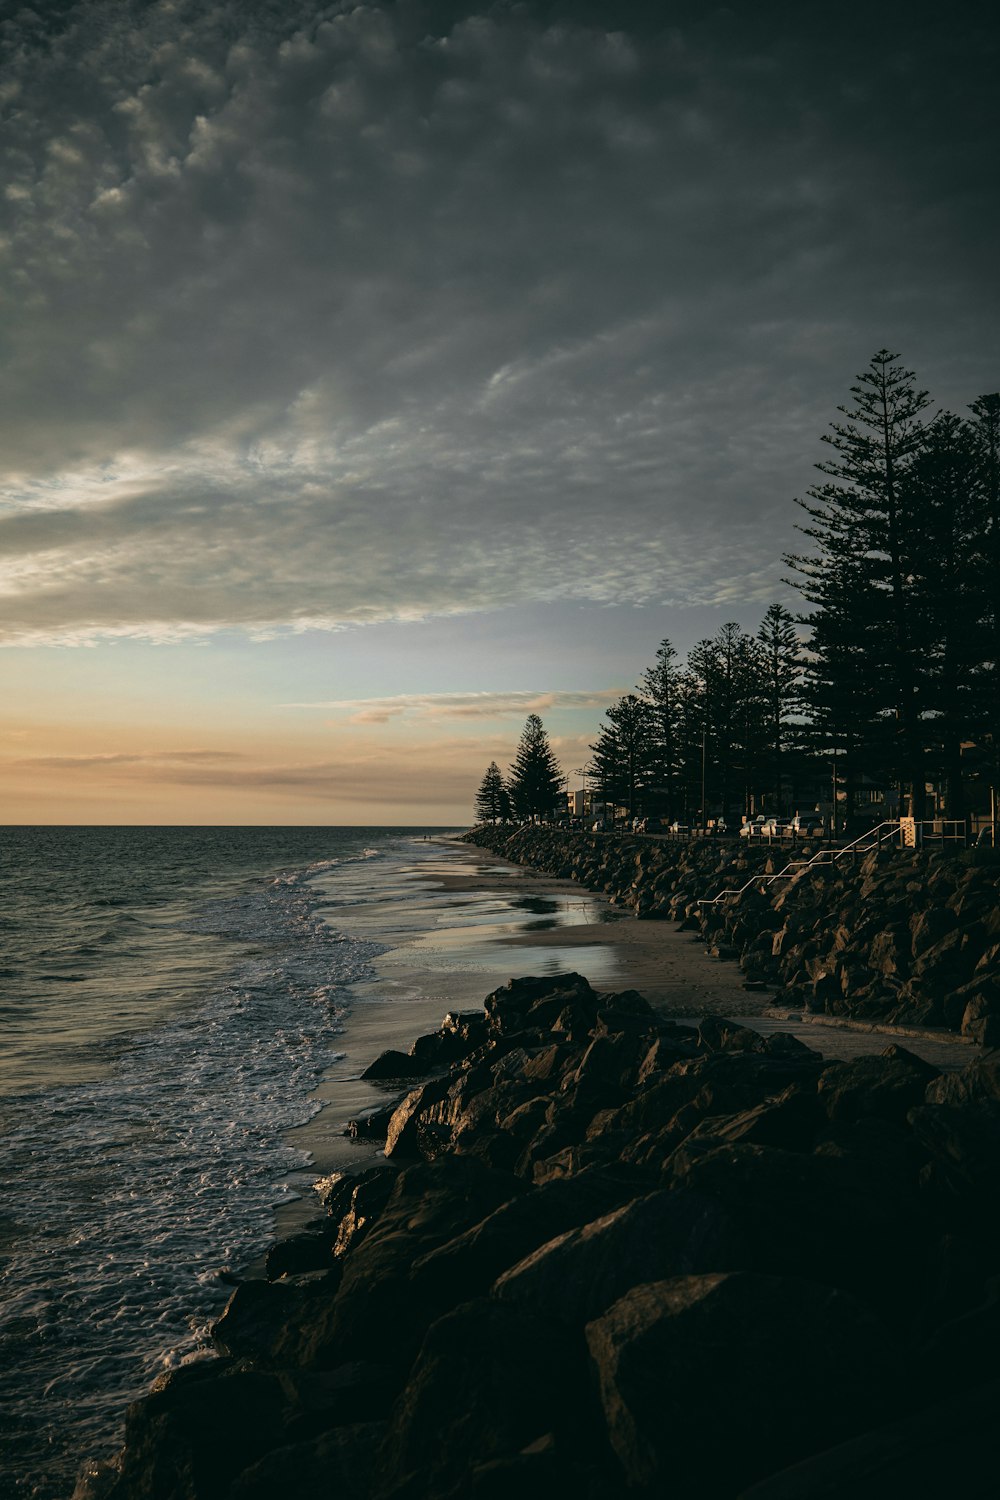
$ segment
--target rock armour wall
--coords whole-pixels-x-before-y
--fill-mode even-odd
[[[990,1046],[1000,1042],[1000,862],[980,851],[958,854],[883,850],[745,892],[739,900],[714,907],[699,906],[697,898],[740,887],[753,875],[775,874],[791,860],[815,854],[815,843],[793,851],[699,840],[683,843],[535,828],[482,828],[471,831],[467,840],[514,861],[605,893],[643,919],[667,919],[700,932],[719,956],[737,960],[750,980],[777,987],[779,1001],[836,1016],[881,1023],[946,1027]]]
[[[82,1479],[76,1500],[509,1500],[612,1500],[669,1495],[679,1500],[815,1500],[834,1494],[993,1496],[995,1485],[994,1426],[1000,1254],[1000,1053],[945,1077],[897,1045],[878,1056],[831,1064],[790,1035],[765,1036],[713,1017],[696,1029],[658,1017],[637,993],[597,994],[580,975],[510,981],[474,1013],[452,1016],[404,1054],[386,1054],[371,1076],[403,1072],[409,1091],[385,1112],[385,1157],[368,1170],[325,1183],[325,1212],[304,1232],[272,1249],[265,1278],[240,1284],[212,1334],[219,1356],[172,1372],[128,1412],[126,1445],[117,1462]]]

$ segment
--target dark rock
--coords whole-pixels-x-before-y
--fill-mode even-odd
[[[282,1441],[285,1398],[277,1375],[237,1369],[225,1361],[210,1361],[180,1368],[157,1381],[147,1397],[128,1408],[120,1477],[111,1492],[115,1500],[217,1500],[226,1494],[237,1475]]]
[[[995,1417],[1000,1401],[1000,1382],[993,1382],[893,1422],[876,1428],[783,1470],[744,1490],[738,1500],[854,1500],[887,1500],[891,1497],[904,1497],[908,1500],[940,1500],[941,1496],[961,1494],[962,1500],[992,1500],[996,1493]]]
[[[329,1368],[350,1359],[370,1357],[373,1350],[396,1367],[411,1360],[428,1325],[443,1310],[441,1306],[413,1296],[409,1275],[414,1261],[468,1229],[526,1187],[511,1175],[494,1171],[474,1158],[447,1155],[436,1161],[412,1166],[399,1174],[391,1196],[372,1228],[345,1258],[342,1283],[335,1301],[318,1309],[309,1329],[301,1361],[308,1367]]]
[[[391,1080],[401,1080],[424,1077],[429,1069],[427,1063],[411,1055],[390,1049],[382,1052],[359,1076],[364,1080],[372,1081]]]
[[[994,980],[974,981],[962,988],[971,992],[962,1011],[960,1026],[961,1033],[979,1045],[992,1048],[1000,1046],[1000,982]]]
[[[324,1219],[311,1221],[301,1232],[277,1242],[270,1247],[265,1257],[265,1274],[268,1280],[275,1280],[284,1275],[331,1268],[333,1245],[337,1237],[338,1220],[329,1215]]]
[[[598,1035],[590,1044],[573,1076],[576,1085],[588,1085],[596,1094],[608,1090],[623,1097],[634,1082],[639,1064],[648,1048],[642,1037],[630,1036],[625,1032],[612,1035]]]
[[[984,946],[984,935],[980,930],[978,934],[967,928],[957,928],[947,934],[931,947],[925,950],[913,963],[912,972],[914,978],[940,989],[954,988],[965,983],[971,978]]]
[[[901,1365],[888,1338],[869,1311],[840,1291],[798,1279],[740,1273],[684,1277],[636,1287],[587,1328],[588,1344],[597,1375],[609,1434],[628,1488],[652,1495],[729,1497],[795,1455],[803,1456],[862,1428],[875,1408],[881,1412],[898,1404]]]
[[[356,1173],[335,1172],[314,1184],[314,1189],[327,1213],[337,1219],[344,1213],[349,1205],[351,1194],[358,1178]]]
[[[245,1470],[228,1491],[227,1500],[275,1500],[275,1496],[286,1495],[292,1500],[368,1500],[378,1449],[386,1431],[386,1423],[380,1421],[339,1427],[323,1433],[313,1439],[279,1447]]]
[[[385,1154],[387,1158],[419,1155],[419,1120],[431,1106],[446,1098],[449,1087],[449,1078],[443,1077],[433,1079],[407,1094],[395,1109],[389,1122],[386,1135]]]
[[[985,1103],[1000,1104],[1000,1051],[993,1051],[981,1057],[973,1058],[967,1066],[959,1071],[943,1074],[929,1083],[926,1093],[926,1103],[931,1104],[941,1104],[959,1108],[972,1103]]]
[[[353,1180],[347,1207],[340,1218],[333,1246],[333,1257],[339,1258],[355,1247],[370,1229],[387,1203],[397,1180],[397,1169],[389,1166],[379,1166],[367,1170]]]
[[[957,918],[954,912],[943,906],[932,906],[913,914],[910,922],[911,938],[911,950],[913,957],[918,957],[934,946],[957,926]]]
[[[764,1040],[759,1033],[730,1020],[707,1015],[699,1024],[698,1032],[700,1041],[707,1050],[714,1052],[763,1052]]]
[[[899,1306],[920,1272],[914,1249],[919,1234],[920,1206],[915,1184],[873,1179],[849,1160],[740,1143],[729,1147],[695,1139],[677,1148],[667,1162],[663,1185],[681,1187],[715,1199],[730,1219],[733,1234],[739,1237],[740,1264],[746,1269],[809,1276],[865,1297],[883,1281],[891,1282]]]
[[[443,1302],[447,1296],[458,1303],[486,1293],[496,1278],[541,1245],[572,1228],[595,1219],[634,1195],[637,1184],[623,1172],[593,1168],[568,1178],[556,1179],[508,1201],[479,1223],[414,1262],[411,1279],[417,1296],[429,1295]]]
[[[352,1140],[384,1140],[396,1110],[396,1105],[391,1104],[370,1111],[349,1121],[345,1132]]]
[[[628,1203],[607,1215],[548,1242],[502,1275],[493,1289],[496,1297],[572,1325],[582,1325],[598,1316],[627,1291],[644,1282],[711,1269],[730,1269],[736,1264],[728,1219],[718,1203],[692,1192],[658,1192]]]
[[[592,1023],[596,1010],[596,997],[587,980],[579,974],[571,973],[554,977],[527,977],[509,980],[506,986],[491,993],[483,1004],[489,1032],[500,1033],[521,1028],[531,1007],[544,998],[548,1002],[553,1020],[565,1006],[574,1005],[583,1008]]]
[[[933,1161],[935,1170],[928,1182],[950,1197],[964,1200],[966,1211],[977,1219],[991,1224],[1000,1206],[1000,1110],[990,1102],[979,1101],[960,1107],[942,1105],[917,1107],[910,1112],[909,1121],[915,1137]]]
[[[849,1121],[867,1115],[902,1122],[910,1109],[923,1101],[927,1086],[936,1073],[935,1069],[902,1048],[894,1047],[886,1055],[858,1057],[849,1061],[832,1063],[822,1072],[817,1085],[817,1099],[829,1119]]]
[[[729,1115],[711,1116],[699,1122],[687,1137],[688,1141],[711,1138],[720,1143],[743,1143],[772,1146],[791,1151],[811,1151],[823,1118],[814,1092],[793,1084],[776,1097],[745,1111]]]
[[[569,1448],[586,1453],[589,1401],[584,1370],[576,1348],[553,1327],[518,1310],[493,1301],[483,1300],[465,1304],[437,1321],[428,1332],[393,1415],[378,1461],[374,1497],[436,1496],[461,1483],[476,1466],[511,1457],[548,1434],[569,1439]]]
[[[477,1464],[442,1496],[442,1500],[509,1500],[513,1493],[520,1500],[552,1500],[565,1496],[577,1500],[616,1500],[605,1478],[549,1433],[512,1456]],[[425,1492],[418,1499],[424,1500]]]
[[[485,1040],[487,1032],[486,1016],[482,1010],[468,1012],[452,1012],[446,1015],[438,1031],[417,1038],[409,1050],[409,1056],[427,1072],[460,1060]]]
[[[386,1416],[399,1390],[399,1380],[387,1366],[369,1361],[355,1361],[327,1371],[283,1369],[278,1372],[287,1410],[285,1433],[288,1442],[304,1442],[335,1427],[380,1420]]]
[[[300,1326],[320,1301],[332,1301],[340,1281],[340,1268],[331,1264],[330,1269],[274,1281],[247,1279],[236,1288],[220,1318],[211,1326],[210,1334],[214,1347],[222,1354],[264,1360],[270,1358],[279,1342],[285,1339],[289,1329]]]

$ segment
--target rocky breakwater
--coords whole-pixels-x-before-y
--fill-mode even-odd
[[[518,830],[475,829],[468,839],[516,861],[606,892],[641,918],[667,918],[702,934],[713,956],[739,961],[750,983],[777,987],[780,1002],[831,1015],[870,1022],[948,1028],[989,1046],[1000,1044],[1000,860],[990,851],[935,852],[882,849],[836,863],[805,868],[816,843],[792,851],[698,840],[685,844],[528,828]],[[768,883],[751,884],[738,898],[705,905],[697,898],[738,890],[754,877],[775,875],[795,859],[804,863],[799,873]]]
[[[447,1017],[439,1031],[373,1065],[372,1077],[406,1077],[411,1087],[387,1114],[384,1161],[325,1183],[325,1213],[305,1231],[271,1249],[265,1278],[241,1283],[212,1333],[219,1356],[172,1372],[128,1412],[124,1452],[77,1491],[106,1500],[480,1500],[653,1497],[777,1500],[835,1495],[993,1494],[992,1416],[1000,1396],[994,1357],[1000,1318],[1000,1057],[992,1053],[946,1078],[898,1046],[851,1063],[829,1063],[787,1034],[765,1037],[715,1017],[695,1028],[658,1018],[637,993],[601,994],[574,975],[514,980],[488,997],[482,1012]]]

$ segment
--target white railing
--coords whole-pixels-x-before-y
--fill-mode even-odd
[[[869,830],[851,843],[839,849],[824,848],[809,859],[791,861],[780,871],[767,875],[755,874],[740,888],[725,888],[712,898],[699,898],[698,905],[707,906],[738,900],[744,892],[754,886],[765,886],[783,879],[789,879],[807,869],[835,863],[846,855],[869,852],[899,838],[900,828],[898,820],[888,820]]]

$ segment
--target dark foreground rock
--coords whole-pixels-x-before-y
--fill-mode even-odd
[[[474,1017],[449,1017],[438,1032],[384,1063],[386,1076],[421,1075],[386,1120],[386,1163],[323,1184],[324,1215],[268,1255],[266,1278],[240,1284],[213,1332],[218,1356],[174,1372],[129,1410],[124,1451],[77,1495],[112,1500],[510,1500],[609,1500],[670,1495],[674,1500],[978,1493],[961,1464],[978,1449],[996,1401],[993,1360],[1000,1324],[1000,1067],[992,1052],[961,1073],[942,1078],[899,1046],[853,1064],[831,1063],[784,1035],[762,1038],[718,1017],[694,1029],[658,1017],[636,993],[598,994],[578,974],[510,981]]]

